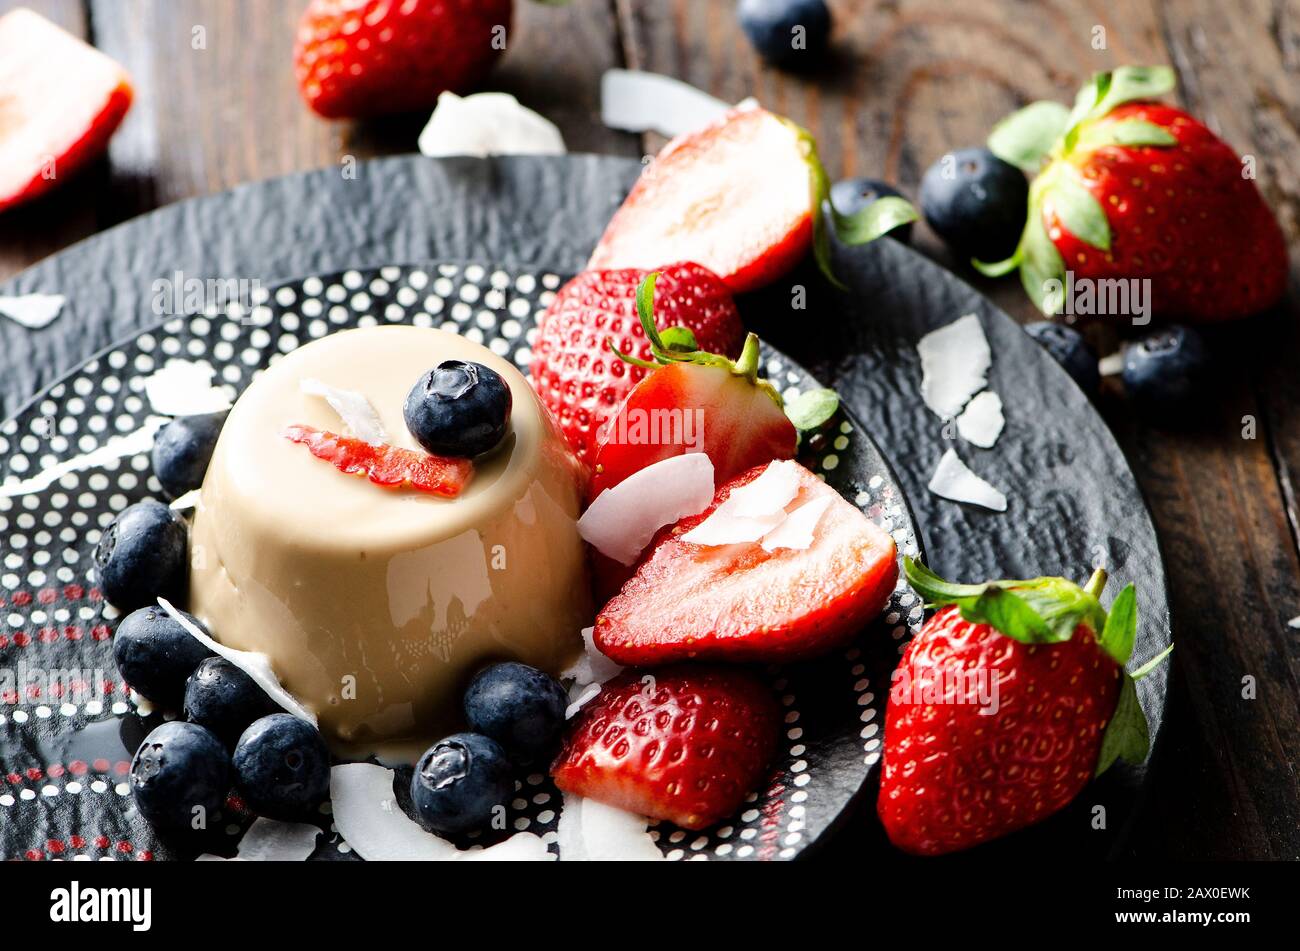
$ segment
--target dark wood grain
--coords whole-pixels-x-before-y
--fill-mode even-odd
[[[862,173],[890,179],[913,195],[926,167],[952,148],[981,142],[996,119],[1033,98],[1068,99],[1090,72],[1129,62],[1170,62],[1179,73],[1181,102],[1239,150],[1257,157],[1259,183],[1295,247],[1300,228],[1300,2],[1296,0],[1129,0],[1121,2],[1050,0],[830,0],[838,21],[833,54],[814,75],[792,76],[764,67],[737,28],[731,0],[578,0],[565,9],[519,4],[504,60],[490,82],[555,120],[572,149],[631,155],[658,150],[664,140],[609,131],[599,123],[599,76],[621,64],[676,75],[730,102],[752,95],[814,131],[832,177]],[[1146,492],[1167,559],[1177,647],[1165,745],[1132,850],[1138,857],[1300,857],[1300,634],[1285,623],[1300,613],[1300,372],[1300,265],[1292,260],[1292,294],[1278,312],[1211,334],[1219,364],[1215,398],[1198,418],[1176,431],[1137,419],[1112,392],[1099,401]],[[285,172],[413,148],[423,116],[360,124],[323,122],[304,108],[293,82],[290,51],[302,0],[25,0],[30,5],[121,60],[135,78],[138,98],[105,163],[34,206],[0,217],[0,278],[116,220],[171,202]],[[965,277],[1023,322],[1036,316],[1015,280],[987,281],[953,258],[922,223],[914,243]],[[851,831],[844,849],[870,835],[865,818]],[[1258,699],[1243,699],[1243,678],[1253,678]],[[206,48],[195,48],[196,27],[202,29]],[[1114,328],[1097,335],[1113,343]]]

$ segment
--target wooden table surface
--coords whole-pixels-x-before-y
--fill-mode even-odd
[[[580,0],[554,9],[519,0],[506,56],[487,86],[509,91],[559,124],[571,150],[633,156],[657,150],[663,140],[609,131],[598,122],[598,78],[610,66],[641,68],[677,76],[731,102],[751,95],[813,130],[832,178],[861,173],[891,180],[912,196],[925,168],[949,149],[982,142],[993,122],[1028,100],[1069,99],[1090,72],[1126,63],[1171,63],[1178,73],[1180,102],[1240,151],[1257,157],[1258,182],[1294,246],[1300,217],[1300,0],[1127,0],[1110,4],[1097,0],[829,0],[837,21],[834,53],[821,74],[798,79],[763,67],[743,38],[728,0]],[[1163,747],[1130,853],[1141,858],[1300,858],[1300,631],[1286,626],[1300,611],[1296,483],[1300,473],[1300,309],[1293,253],[1291,291],[1282,312],[1214,335],[1220,366],[1216,397],[1202,417],[1176,431],[1144,425],[1113,398],[1100,403],[1147,494],[1167,562],[1177,650]],[[132,74],[138,96],[104,163],[43,202],[0,218],[0,279],[90,234],[169,202],[268,177],[374,155],[412,151],[420,117],[356,126],[319,120],[301,103],[293,80],[290,53],[300,0],[2,0],[0,10],[27,5],[116,57]],[[1035,315],[1015,280],[986,281],[952,260],[922,225],[914,242],[1024,321]],[[834,848],[849,851],[862,829],[850,829]],[[203,27],[206,50],[191,47],[196,27]]]

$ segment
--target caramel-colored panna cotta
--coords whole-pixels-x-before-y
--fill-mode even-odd
[[[584,552],[577,528],[581,468],[520,371],[486,349],[447,331],[402,326],[358,329],[325,337],[285,356],[256,379],[234,406],[224,427],[201,490],[192,536],[192,610],[224,645],[265,653],[286,689],[317,714],[324,735],[339,752],[412,756],[459,724],[461,693],[474,670],[490,659],[516,659],[556,674],[581,651],[580,630],[591,618]],[[324,400],[300,391],[306,377],[364,394],[377,410],[391,444],[421,451],[403,420],[403,401],[423,373],[447,359],[478,362],[498,371],[512,390],[513,406],[509,431],[497,449],[477,459],[471,484],[454,500],[419,491],[379,487],[362,476],[345,474],[281,434],[292,423],[342,433],[345,425]]]

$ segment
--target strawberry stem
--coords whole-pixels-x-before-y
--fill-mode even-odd
[[[1084,587],[1084,590],[1095,598],[1099,598],[1106,585],[1108,578],[1108,573],[1102,568],[1096,568],[1091,577]]]

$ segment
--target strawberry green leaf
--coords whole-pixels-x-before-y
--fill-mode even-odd
[[[1018,252],[1021,258],[1020,273],[1022,284],[1030,297],[1043,313],[1050,317],[1060,312],[1064,303],[1063,289],[1065,276],[1065,264],[1059,252],[1050,239],[1043,224],[1041,206],[1035,201],[1031,200],[1028,219]]]
[[[1129,119],[1121,121],[1109,121],[1096,123],[1085,128],[1079,137],[1078,146],[1085,149],[1092,149],[1110,145],[1133,147],[1145,146],[1164,147],[1176,145],[1178,140],[1172,134],[1162,127],[1144,120]]]
[[[1060,172],[1051,175],[1050,180],[1044,183],[1041,194],[1045,205],[1048,201],[1063,225],[1076,237],[1092,246],[1104,251],[1110,250],[1111,235],[1109,223],[1104,210],[1094,195],[1080,183],[1062,165]]]
[[[1019,248],[1011,256],[1001,261],[989,263],[983,262],[977,259],[971,259],[971,264],[977,271],[986,276],[994,278],[1003,276],[1019,267],[1023,261]]]
[[[1070,111],[1063,105],[1049,100],[1040,100],[1030,104],[1004,118],[994,127],[987,140],[988,148],[1001,159],[1020,168],[1030,175],[1036,173],[1066,129]]]
[[[668,350],[678,352],[691,352],[699,349],[696,339],[690,328],[683,326],[675,326],[664,329],[661,334],[661,341]]]
[[[1028,644],[1048,643],[1068,640],[1070,635],[1060,638],[1033,607],[1016,592],[1003,588],[993,587],[974,599],[963,599],[957,602],[963,618],[969,622],[987,624],[1011,639]]]
[[[1176,87],[1176,76],[1171,66],[1122,66],[1114,70],[1104,92],[1098,99],[1090,113],[1091,117],[1104,116],[1119,105],[1130,101],[1156,99],[1169,93]]]
[[[1103,734],[1095,773],[1098,777],[1120,759],[1137,766],[1145,761],[1150,746],[1149,727],[1139,702],[1133,677],[1123,671],[1120,692],[1115,711]]]
[[[1052,633],[1054,641],[1069,641],[1078,625],[1084,624],[1096,633],[1102,630],[1106,621],[1106,614],[1095,596],[1067,579],[1050,577],[1025,582],[1015,588],[1016,593],[1032,607]]]
[[[1137,619],[1137,606],[1135,586],[1129,583],[1117,596],[1107,612],[1105,623],[1100,635],[1100,646],[1121,665],[1126,664],[1131,657],[1136,637]]]
[[[946,581],[922,563],[917,562],[909,556],[904,556],[904,573],[911,587],[929,602],[936,605],[950,604],[964,598],[976,597],[988,590],[989,584],[963,584]]]
[[[786,415],[797,429],[803,431],[815,430],[834,416],[839,406],[839,397],[833,389],[815,389],[801,393],[786,405]]]
[[[1149,674],[1167,658],[1171,655],[1175,646],[1171,644],[1150,660],[1140,666],[1130,674],[1135,681],[1140,680]]]
[[[852,215],[844,215],[832,209],[832,219],[838,239],[847,244],[856,245],[868,243],[877,239],[895,228],[919,220],[919,213],[911,203],[897,196],[882,196]]]

